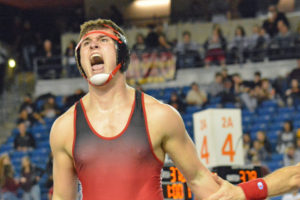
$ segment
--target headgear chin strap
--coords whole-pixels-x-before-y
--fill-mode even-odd
[[[106,73],[96,74],[91,77],[88,79],[82,68],[82,75],[88,82],[90,84],[94,86],[102,86],[108,83],[114,76],[117,73],[124,63],[123,62],[119,62],[112,72],[108,74],[109,73]],[[94,30],[87,33],[82,37],[80,41],[77,45],[75,49],[76,54],[79,54],[75,56],[78,57],[76,56],[80,55],[79,49],[80,49],[81,44],[85,38],[92,34],[99,33],[103,34],[111,38],[116,41],[120,44],[123,44],[124,42],[114,35],[100,30]],[[121,36],[123,36],[122,35],[112,28],[108,26],[107,27],[111,29],[116,33]],[[79,62],[80,64],[80,59]]]
[[[105,73],[97,74],[93,75],[88,81],[91,85],[97,86],[101,86],[107,84],[113,77],[118,71],[121,67],[122,65],[120,62],[110,74]]]

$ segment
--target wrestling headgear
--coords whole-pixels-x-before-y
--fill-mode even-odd
[[[130,54],[126,39],[123,32],[121,28],[116,25],[115,23],[110,20],[99,19],[97,20],[92,20],[85,23],[81,26],[80,40],[75,49],[75,56],[77,63],[79,69],[84,78],[86,78],[89,83],[93,85],[100,86],[105,84],[109,82],[118,71],[125,72],[128,67],[130,59]],[[89,35],[94,33],[101,33],[111,38],[116,42],[117,50],[117,61],[116,66],[112,72],[108,74],[102,73],[94,75],[88,79],[86,74],[84,71],[80,62],[80,47],[83,40]],[[110,34],[102,29],[110,28],[115,34]]]

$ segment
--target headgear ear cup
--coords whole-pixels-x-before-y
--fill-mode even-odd
[[[117,43],[118,45],[117,62],[118,63],[122,63],[122,67],[120,69],[121,72],[125,72],[127,69],[130,62],[130,52],[126,39],[123,35],[119,34],[119,39],[123,42],[121,43]]]
[[[82,75],[86,78],[87,78],[87,77],[81,65],[80,58],[80,46],[75,52],[75,57],[77,64],[79,70]]]

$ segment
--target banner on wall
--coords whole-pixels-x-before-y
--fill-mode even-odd
[[[135,52],[131,52],[131,58],[129,66],[126,75],[128,83],[133,85],[137,83],[141,84],[152,83],[157,83],[172,80],[175,78],[176,66],[176,56],[171,52],[145,52],[141,53]]]

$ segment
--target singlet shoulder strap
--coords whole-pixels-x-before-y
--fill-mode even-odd
[[[136,111],[143,111],[142,104],[142,93],[140,91],[136,90],[135,91],[135,107]]]

